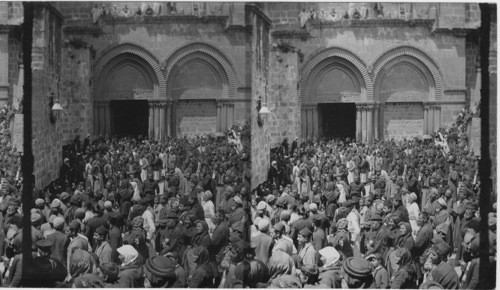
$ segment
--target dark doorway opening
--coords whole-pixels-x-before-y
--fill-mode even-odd
[[[125,137],[130,136],[135,137],[142,136],[147,138],[148,134],[148,126],[149,108],[147,100],[118,100],[110,102],[111,120],[111,124],[112,134],[119,137]]]
[[[318,105],[320,120],[319,119],[322,137],[333,138],[348,138],[355,139],[356,129],[356,107],[354,103],[327,103]]]

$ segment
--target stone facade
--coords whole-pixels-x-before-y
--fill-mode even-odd
[[[385,139],[391,139],[400,140],[404,138],[418,137],[423,135],[423,119],[424,115],[422,106],[414,103],[387,103],[385,106],[383,119],[384,123]]]
[[[176,116],[178,129],[177,127],[178,136],[183,137],[193,137],[201,134],[206,135],[215,133],[215,127],[217,110],[215,101],[205,101],[201,100],[189,101],[178,102]]]
[[[358,11],[366,11],[366,19],[333,21],[324,17],[334,9],[336,13],[342,15],[350,13],[349,3],[276,3],[266,3],[265,10],[273,22],[271,33],[273,44],[290,46],[300,51],[304,60],[299,66],[300,90],[301,105],[308,111],[311,104],[322,103],[351,102],[361,106],[391,102],[413,102],[419,104],[421,112],[425,102],[430,102],[440,107],[437,118],[441,122],[432,125],[432,129],[436,129],[440,125],[450,125],[456,118],[461,108],[469,106],[471,91],[475,90],[474,81],[475,68],[470,67],[477,54],[473,35],[479,26],[479,8],[477,4],[454,3],[382,3],[384,14],[380,17],[374,16],[374,3],[364,4],[355,2],[353,8]],[[390,95],[381,91],[388,71],[397,69],[401,64],[408,64],[420,74],[427,87],[419,91],[412,91],[396,85]],[[318,83],[314,80],[337,69],[345,72],[344,78],[353,84],[352,91],[342,91],[327,94],[347,82],[339,78]],[[302,125],[302,138],[319,137],[314,134],[318,122],[313,121],[318,116],[313,107],[312,118],[308,115],[302,118],[302,122],[313,120],[312,133],[304,134],[304,128],[311,128],[311,124]],[[307,21],[304,27],[300,28],[299,15],[312,9],[316,11],[317,19]],[[376,134],[375,128],[371,128],[372,132],[366,132],[369,128],[364,126],[359,133],[358,140],[365,141]],[[378,123],[383,124],[385,120],[372,120],[376,113],[370,110],[366,116],[372,118],[366,122],[363,118],[358,124]],[[415,124],[422,124],[422,130],[405,130],[412,134],[426,133],[427,123],[415,120]],[[318,91],[317,87],[326,86],[332,82],[328,90]],[[386,128],[379,128],[382,139],[391,137],[381,135],[386,132]],[[415,79],[410,77],[401,83],[410,83]],[[380,117],[389,115],[379,112]]]
[[[269,77],[267,89],[267,104],[271,113],[268,119],[270,125],[269,129],[271,148],[280,146],[282,141],[287,138],[290,144],[295,137],[300,137],[300,103],[297,84],[298,84],[298,67],[299,63],[298,58],[298,52],[283,53],[278,50],[270,51],[269,59],[270,67],[274,69],[269,71]]]
[[[251,185],[253,189],[266,180],[270,164],[270,140],[270,130],[271,124],[269,116],[259,114],[259,109],[258,102],[263,106],[266,101],[266,93],[269,75],[269,49],[268,36],[270,23],[268,19],[262,15],[259,9],[255,8],[248,12],[249,17],[253,26],[252,33],[251,49],[252,89],[251,128],[251,157],[252,163],[251,170],[252,174],[251,179]]]
[[[58,98],[59,84],[61,77],[61,49],[62,45],[61,38],[61,29],[62,19],[60,14],[49,5],[35,5],[33,27],[32,75],[33,80],[32,85],[32,111],[33,133],[32,138],[35,174],[35,187],[41,188],[57,178],[62,161],[62,146],[66,144],[64,142],[63,129],[64,125],[61,121],[60,116],[55,116],[57,119],[51,119],[51,98]],[[70,125],[78,128],[81,122],[75,122]]]
[[[61,147],[77,136],[113,134],[110,124],[110,101],[145,99],[149,105],[148,133],[151,138],[160,139],[172,135],[193,136],[211,133],[251,122],[252,188],[266,180],[270,162],[270,150],[285,139],[320,137],[319,117],[324,112],[317,107],[324,103],[348,103],[353,108],[352,117],[356,119],[356,136],[358,140],[370,142],[376,139],[401,138],[431,133],[440,126],[451,126],[462,107],[473,106],[479,98],[478,41],[477,29],[480,24],[480,11],[477,3],[382,3],[382,9],[377,3],[304,2],[261,2],[256,4],[236,2],[85,2],[77,1],[37,5],[33,49],[33,132],[36,186],[43,187],[56,178],[62,160]],[[22,14],[22,2],[1,2],[0,10],[0,65],[0,105],[20,96],[21,79],[19,21]],[[51,120],[50,100],[58,98],[65,111]],[[299,14],[312,9],[316,12],[316,19],[308,20],[302,28]],[[492,122],[496,126],[496,98],[492,97],[490,106]],[[259,116],[257,108],[259,103],[268,107],[272,114]],[[352,17],[347,20],[325,18],[334,8],[337,15]],[[496,96],[496,66],[492,72],[492,96]],[[134,15],[139,9],[144,13],[149,7],[154,16]],[[496,21],[492,26],[492,45],[496,45]],[[496,46],[492,46],[491,65],[496,59]],[[360,19],[352,19],[354,9],[363,14]],[[103,5],[108,15],[95,15]],[[124,16],[125,6],[129,9],[130,16]],[[492,154],[496,156],[495,147],[492,142]]]

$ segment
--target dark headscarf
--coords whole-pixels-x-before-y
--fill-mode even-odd
[[[400,259],[397,263],[399,265],[399,269],[405,270],[409,273],[415,273],[415,269],[412,261],[412,257],[408,249],[404,248],[398,248]]]
[[[92,255],[88,252],[84,250],[80,249],[76,249],[71,256],[70,261],[70,275],[74,278],[78,277],[85,274],[90,274],[94,271],[94,267],[96,264],[94,259]]]

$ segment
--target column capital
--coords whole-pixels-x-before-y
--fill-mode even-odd
[[[360,112],[364,110],[365,104],[363,103],[358,103],[354,104],[356,105],[356,111],[359,111]]]
[[[302,107],[306,110],[313,110],[317,108],[317,104],[303,104]]]
[[[216,100],[216,106],[219,107],[224,107],[226,102],[226,100],[222,100],[218,99],[220,100]]]
[[[365,105],[366,109],[366,110],[371,111],[373,111],[375,109],[376,105],[375,103],[369,103]]]

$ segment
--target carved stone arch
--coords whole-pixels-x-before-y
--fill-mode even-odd
[[[409,46],[400,46],[386,52],[376,59],[372,67],[372,78],[375,84],[379,82],[381,70],[389,64],[394,64],[393,60],[399,58],[404,59],[405,55],[409,59],[413,59],[417,61],[417,64],[420,68],[421,72],[427,76],[431,76],[432,78],[429,83],[434,85],[434,91],[428,98],[441,101],[443,93],[443,82],[440,71],[435,61],[422,51],[416,48]]]
[[[228,91],[228,97],[233,99],[236,95],[237,78],[231,63],[226,56],[225,56],[217,49],[210,45],[203,43],[193,43],[182,47],[175,51],[167,60],[164,67],[164,79],[171,85],[169,81],[175,72],[175,66],[187,58],[185,57],[196,57],[200,55],[204,55],[214,60],[222,69],[227,79]],[[217,66],[213,67],[217,69]]]
[[[121,55],[127,54],[131,54],[137,57],[142,60],[149,65],[155,76],[158,83],[158,97],[166,95],[166,83],[160,68],[159,63],[155,57],[149,52],[145,49],[135,44],[129,43],[121,44],[117,46],[109,48],[109,49],[102,53],[102,55],[96,62],[94,66],[93,73],[92,86],[92,93],[93,97],[96,97],[98,92],[99,86],[99,80],[103,71],[107,64],[117,57]]]
[[[308,83],[310,84],[312,73],[322,63],[326,61],[335,61],[335,59],[343,59],[342,64],[348,66],[352,72],[359,76],[357,79],[366,89],[366,99],[370,101],[373,97],[373,85],[365,64],[358,56],[344,48],[336,47],[332,47],[319,52],[308,61],[302,70],[300,82],[300,92],[301,102],[303,103],[307,102]]]

